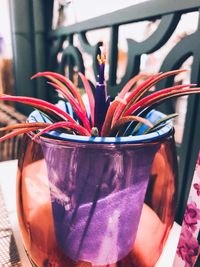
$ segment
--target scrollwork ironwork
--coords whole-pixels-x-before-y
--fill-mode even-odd
[[[103,40],[96,40],[96,45],[91,45],[87,38],[87,32],[104,28],[110,29],[109,54],[108,52],[109,73],[107,82],[109,94],[114,98],[125,83],[134,75],[140,71],[141,56],[144,54],[150,54],[157,51],[165,45],[173,34],[176,29],[183,14],[195,11],[199,12],[200,4],[200,0],[196,0],[186,1],[188,0],[167,1],[155,0],[129,7],[125,9],[121,10],[66,27],[62,27],[49,33],[49,38],[52,42],[50,53],[51,54],[50,69],[59,70],[63,72],[65,66],[70,64],[73,71],[74,65],[78,65],[78,70],[84,72],[84,64],[81,52],[87,52],[92,57],[92,68],[94,76],[97,77],[97,68],[96,57]],[[195,114],[200,113],[200,99],[196,96],[189,97],[186,120],[186,123],[183,140],[180,151],[180,186],[182,193],[178,209],[180,210],[177,218],[180,220],[184,210],[184,201],[187,197],[187,190],[190,186],[190,180],[187,176],[191,175],[194,169],[195,158],[198,152],[199,146],[197,135],[200,131],[196,121],[193,132],[191,121],[200,117]],[[200,84],[200,36],[199,25],[197,31],[185,37],[176,44],[165,56],[159,71],[166,71],[180,68],[186,59],[193,55],[193,62],[191,68],[191,82]],[[160,19],[158,27],[146,40],[139,42],[130,38],[126,40],[128,48],[127,57],[127,62],[125,68],[125,72],[119,83],[117,83],[118,56],[119,52],[118,47],[120,26],[123,25],[146,20],[153,21]],[[168,87],[173,84],[174,79],[170,77],[160,83],[156,88],[157,91],[162,87]],[[161,108],[168,112],[172,112],[174,108],[171,101]],[[80,47],[75,47],[73,41],[73,35],[77,35],[80,43]],[[63,49],[63,44],[71,35],[71,41],[67,47]],[[57,58],[57,53],[62,53],[62,59],[60,63]],[[74,59],[69,61],[69,56]]]

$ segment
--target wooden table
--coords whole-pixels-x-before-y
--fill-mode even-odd
[[[16,183],[17,159],[11,161],[7,161],[0,163],[0,186],[3,192],[4,201],[8,213],[8,217],[13,231],[16,243],[21,261],[21,266],[26,267],[32,267],[27,257],[23,247],[23,244],[19,229],[16,211],[16,188]],[[175,222],[171,231],[165,247],[162,254],[155,267],[172,267],[178,241],[180,235],[181,227],[177,224]]]

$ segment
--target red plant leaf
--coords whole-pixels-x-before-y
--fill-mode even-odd
[[[69,93],[56,84],[49,82],[48,83],[53,86],[62,93],[65,97],[71,104],[75,112],[82,122],[84,126],[85,126],[88,131],[92,130],[91,129],[91,128],[87,115],[84,113],[82,111],[80,107],[73,96]]]
[[[164,98],[166,94],[169,94],[170,92],[171,97],[179,92],[183,92],[184,88],[187,89],[190,84],[188,85],[179,85],[168,88],[155,92],[154,93],[143,98],[134,104],[127,110],[125,111],[124,116],[127,116],[131,114],[135,114],[136,110],[138,115],[139,110],[143,109],[148,106],[151,102],[156,102],[156,99],[162,97],[160,98]],[[192,90],[192,88],[189,88],[188,91]]]
[[[56,84],[64,90],[71,94],[72,95],[73,95],[66,85],[65,86],[62,82],[55,78],[51,76],[47,76],[49,75],[43,77],[50,79],[49,80]],[[34,77],[38,74],[34,75],[33,77],[30,78],[32,79],[37,77]]]
[[[90,107],[90,111],[91,117],[92,126],[94,126],[94,110],[95,102],[93,93],[90,85],[88,80],[87,79],[80,71],[79,74],[79,75],[82,81],[86,92],[88,97]]]
[[[136,91],[138,92],[135,91],[135,93],[129,102],[129,106],[138,101],[144,94],[146,92],[153,86],[157,83],[163,79],[164,79],[170,76],[176,75],[183,72],[188,71],[184,69],[177,69],[179,70],[174,70],[163,73],[160,73],[154,77],[154,78],[150,83],[145,86],[140,90]],[[128,105],[127,108],[125,109],[128,109]]]
[[[0,131],[10,131],[16,129],[26,128],[35,127],[43,128],[48,126],[51,124],[42,122],[36,122],[30,123],[26,122],[28,123],[19,123],[12,125],[10,125],[3,127],[0,128]]]
[[[126,97],[125,96],[132,88],[137,82],[139,80],[143,78],[147,77],[147,74],[143,73],[141,73],[135,76],[126,83],[126,84],[123,88],[118,95],[118,97],[122,98]]]
[[[124,116],[127,116],[134,113],[138,108],[142,108],[142,109],[147,106],[148,106],[147,102],[156,99],[157,97],[161,97],[166,95],[164,94],[172,93],[177,91],[181,91],[180,92],[185,88],[185,89],[190,87],[188,86],[191,86],[191,84],[187,85],[178,85],[163,89],[159,91],[157,91],[141,99],[130,107],[129,109],[124,112]]]
[[[42,127],[30,127],[26,128],[18,129],[7,134],[1,137],[0,138],[0,142],[2,142],[9,139],[24,133],[27,133],[31,131],[35,131],[40,129]]]
[[[121,115],[127,106],[128,104],[137,92],[141,91],[142,89],[147,87],[152,81],[153,79],[159,75],[160,74],[157,74],[153,76],[148,78],[148,79],[143,82],[136,88],[125,98],[123,99],[127,101],[124,101],[124,103],[120,103],[116,109],[115,113],[113,117],[113,120],[112,125],[114,124]]]
[[[163,73],[159,73],[154,75],[143,82],[131,93],[129,95],[126,99],[127,103],[125,106],[122,104],[116,109],[116,113],[114,114],[113,123],[115,123],[119,117],[123,115],[130,107],[133,103],[137,102],[140,97],[153,86],[161,80],[170,76],[176,75],[183,72],[188,71],[184,69],[179,69],[177,70],[170,71]]]
[[[49,78],[50,75],[52,77],[59,80],[65,84],[72,93],[79,103],[82,110],[82,111],[86,113],[85,105],[84,104],[81,95],[76,87],[71,80],[70,80],[66,77],[58,73],[47,71],[49,72],[39,72],[33,76],[32,75],[31,79],[39,77],[45,77]]]
[[[60,121],[65,120],[65,121],[68,120],[71,122],[76,123],[76,121],[67,113],[61,109],[54,105],[48,102],[43,100],[30,97],[16,96],[4,95],[0,95],[0,100],[10,101],[17,102],[29,105],[47,114],[48,116],[50,113],[50,118],[52,115],[55,119]]]
[[[110,131],[113,117],[113,115],[120,101],[119,99],[115,99],[111,104],[109,107],[107,112],[106,115],[101,131],[101,136],[109,136]]]
[[[54,130],[60,128],[70,129],[74,130],[80,134],[81,135],[85,136],[89,136],[91,135],[89,131],[88,131],[83,127],[77,124],[69,122],[59,122],[55,123],[45,128],[38,133],[32,138],[35,139],[45,133],[49,131]]]

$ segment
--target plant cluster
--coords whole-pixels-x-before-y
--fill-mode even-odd
[[[76,120],[66,112],[57,106],[47,101],[35,98],[23,96],[0,95],[0,100],[5,101],[10,101],[19,102],[23,104],[29,105],[43,113],[49,119],[50,123],[40,122],[36,122],[32,123],[28,122],[0,128],[1,131],[10,131],[9,133],[0,138],[0,142],[20,134],[30,132],[35,132],[34,139],[49,131],[57,129],[57,130],[73,134],[85,136],[103,136],[101,137],[117,136],[136,135],[142,124],[149,126],[142,134],[146,134],[157,130],[178,114],[172,114],[158,121],[153,124],[145,118],[146,114],[157,105],[170,98],[197,93],[200,93],[200,89],[193,84],[178,85],[153,92],[149,91],[153,86],[164,78],[184,72],[186,70],[180,69],[148,76],[144,74],[139,74],[128,81],[121,91],[110,104],[107,109],[101,130],[97,129],[95,122],[95,97],[89,82],[87,78],[81,73],[78,74],[81,79],[88,97],[90,114],[87,113],[85,104],[79,91],[70,79],[60,74],[53,72],[40,72],[33,76],[32,79],[40,77],[44,77],[48,79],[48,83],[63,96],[64,100],[70,103],[77,118]]]

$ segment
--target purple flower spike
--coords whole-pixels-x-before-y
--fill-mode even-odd
[[[100,57],[98,54],[97,60],[98,58],[99,69],[98,80],[95,92],[95,116],[94,123],[95,125],[98,129],[99,133],[100,133],[105,119],[108,108],[110,104],[110,98],[107,97],[107,93],[106,88],[104,76],[105,64],[105,55],[103,54],[102,53]]]

